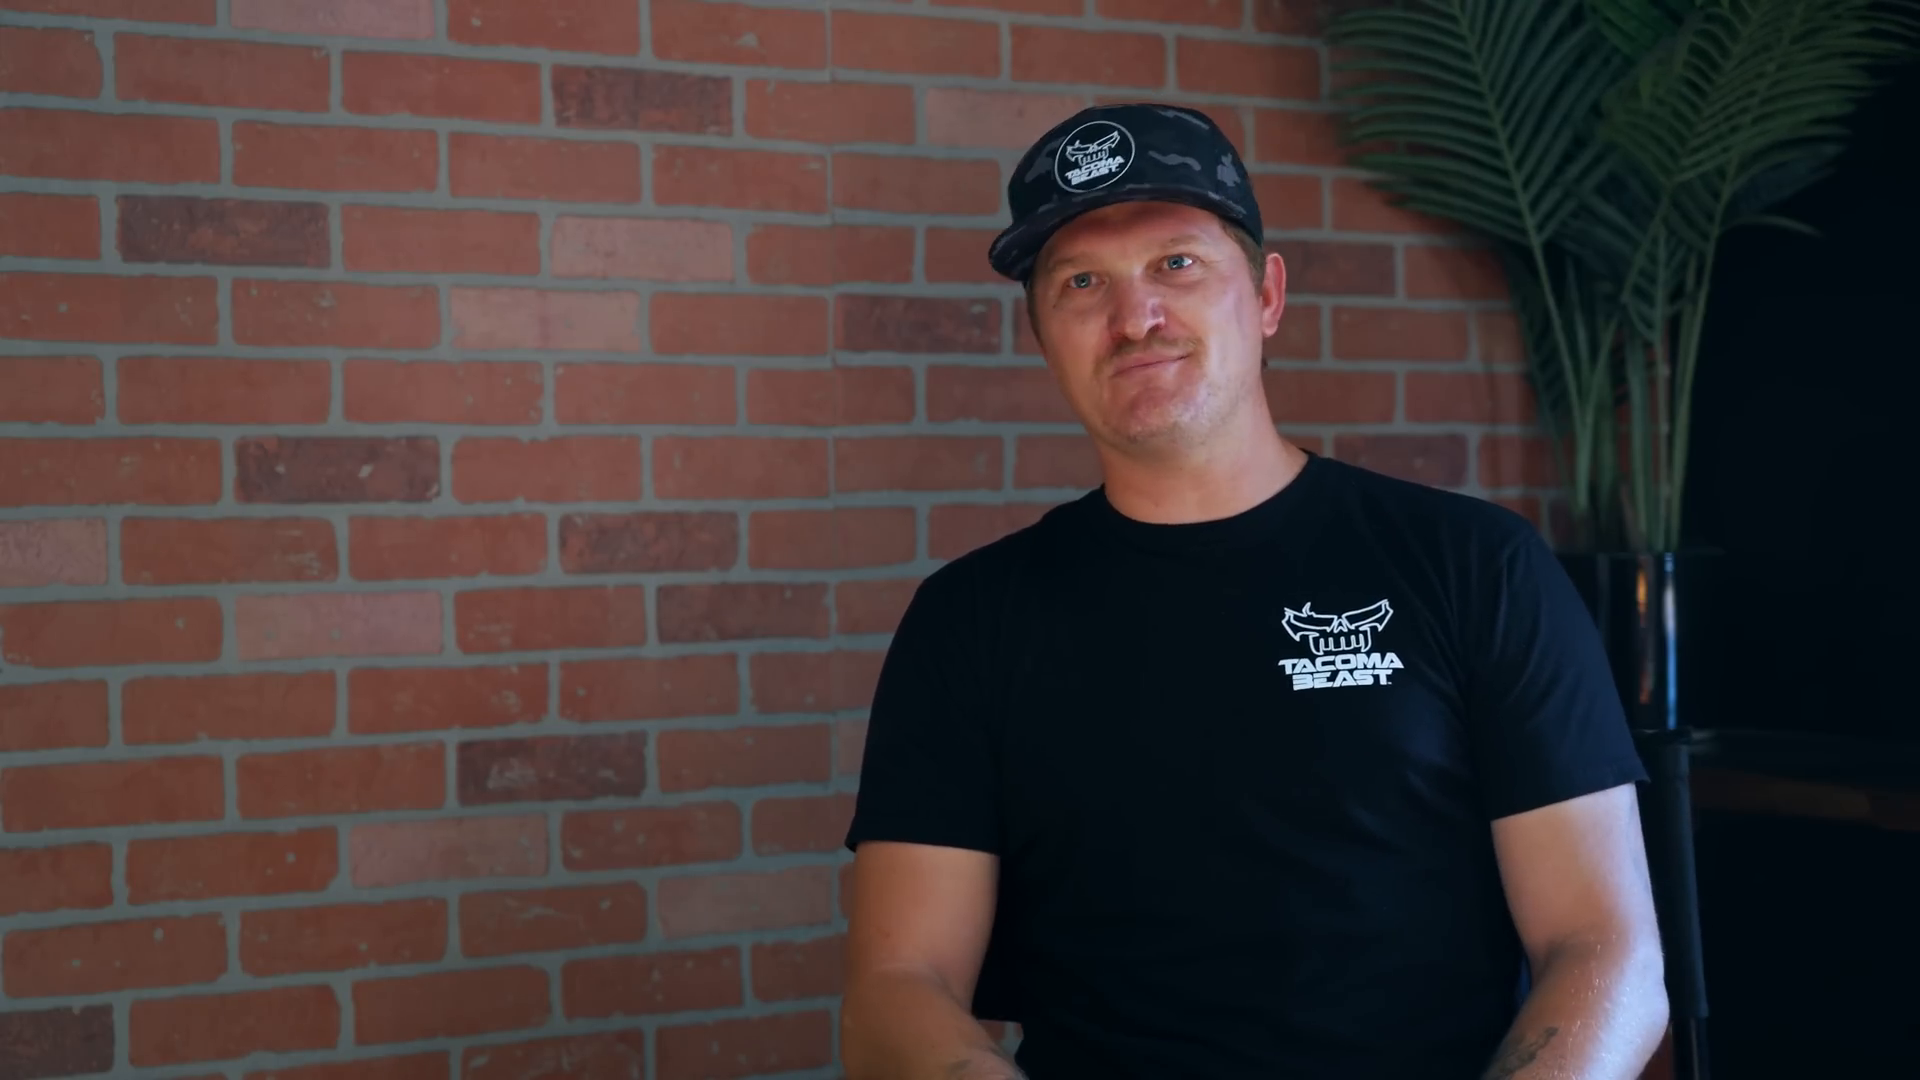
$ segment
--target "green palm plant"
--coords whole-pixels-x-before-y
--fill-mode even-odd
[[[1458,224],[1492,248],[1505,272],[1543,425],[1555,448],[1576,531],[1570,546],[1585,550],[1670,551],[1679,546],[1693,386],[1719,242],[1733,228],[1752,225],[1807,228],[1769,211],[1825,174],[1845,144],[1845,120],[1876,84],[1874,67],[1907,49],[1916,28],[1913,12],[1884,0],[1395,0],[1346,11],[1329,22],[1348,158],[1396,203]]]

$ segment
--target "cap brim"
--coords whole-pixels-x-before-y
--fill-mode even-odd
[[[1067,223],[1092,210],[1122,202],[1159,201],[1181,203],[1217,213],[1234,222],[1242,222],[1242,209],[1229,200],[1210,193],[1172,185],[1137,185],[1091,192],[1054,202],[998,234],[989,250],[989,264],[996,272],[1014,281],[1025,282],[1040,252],[1054,233]]]

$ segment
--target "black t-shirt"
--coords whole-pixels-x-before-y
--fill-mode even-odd
[[[1644,777],[1592,619],[1550,550],[1524,519],[1496,505],[1316,457],[1275,497],[1226,520],[1164,526],[1123,517],[1098,488],[1028,527],[941,566],[917,590],[890,646],[877,684],[849,845],[887,839],[977,849],[1000,857],[999,907],[975,1013],[1023,1023],[1018,1060],[1033,1078],[1471,1078],[1484,1069],[1524,996],[1524,958],[1502,890],[1489,830],[1491,820]]]

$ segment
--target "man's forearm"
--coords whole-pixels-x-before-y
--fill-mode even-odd
[[[1482,1080],[1637,1080],[1658,1045],[1669,1015],[1659,953],[1599,945],[1568,945],[1549,955],[1536,972],[1531,991],[1508,1034],[1482,1076]]]
[[[864,975],[848,985],[842,1008],[842,1059],[848,1080],[1027,1080],[1004,1049],[939,980],[907,971]]]

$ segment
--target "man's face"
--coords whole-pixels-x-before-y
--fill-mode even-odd
[[[1161,451],[1194,448],[1246,417],[1246,408],[1266,412],[1260,375],[1263,338],[1276,330],[1284,297],[1283,269],[1277,257],[1267,257],[1267,283],[1256,290],[1247,257],[1219,217],[1195,207],[1159,202],[1131,202],[1108,206],[1081,216],[1054,234],[1040,255],[1032,281],[1032,307],[1046,360],[1076,413],[1095,440],[1126,454],[1152,456]]]

